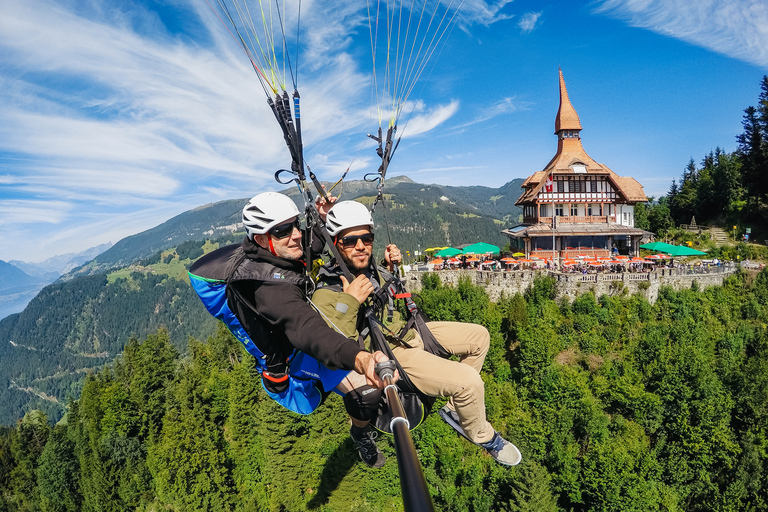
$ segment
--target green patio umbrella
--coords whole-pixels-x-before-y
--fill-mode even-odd
[[[658,250],[659,252],[663,252],[672,256],[697,256],[704,255],[707,253],[685,246],[672,245],[668,248]]]
[[[494,245],[486,243],[480,242],[465,247],[461,253],[465,255],[476,254],[480,255],[485,254],[500,254],[500,248]]]
[[[451,257],[462,253],[462,251],[458,249],[450,247],[443,249],[435,253],[434,257]]]
[[[653,242],[641,245],[640,246],[641,249],[651,250],[660,252],[664,252],[664,250],[674,247],[673,245],[662,242]]]
[[[654,242],[641,245],[640,248],[659,252],[677,257],[682,256],[687,256],[704,255],[707,253],[688,247],[669,244],[662,242]]]

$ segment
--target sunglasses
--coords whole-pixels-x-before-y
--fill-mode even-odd
[[[358,241],[362,241],[363,245],[369,246],[373,244],[374,238],[374,233],[368,233],[363,235],[353,236],[347,236],[343,237],[339,240],[344,248],[348,249],[356,247]]]
[[[289,236],[293,233],[293,228],[300,230],[300,223],[298,219],[293,221],[275,226],[271,229],[269,233],[276,239],[281,239],[285,238]]]

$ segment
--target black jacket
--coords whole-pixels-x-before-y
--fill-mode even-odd
[[[270,366],[285,360],[295,348],[313,357],[330,369],[340,368],[353,371],[356,356],[361,350],[358,344],[331,329],[306,300],[305,287],[293,280],[274,279],[270,280],[235,280],[228,286],[235,289],[227,291],[229,305],[253,341],[268,358],[267,362]],[[263,263],[294,275],[303,275],[304,262],[287,260],[277,257],[251,240],[245,239],[241,246],[249,262]]]

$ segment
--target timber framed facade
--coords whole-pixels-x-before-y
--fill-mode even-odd
[[[528,257],[563,259],[581,256],[611,256],[615,251],[632,256],[638,255],[640,242],[646,232],[634,227],[634,204],[647,201],[642,185],[633,178],[619,176],[606,166],[595,161],[583,149],[580,134],[582,129],[578,115],[569,100],[563,76],[560,70],[560,104],[555,122],[555,133],[558,137],[557,153],[544,169],[528,177],[522,186],[524,192],[515,203],[523,208],[523,223],[501,232],[510,238],[513,251],[522,252]]]

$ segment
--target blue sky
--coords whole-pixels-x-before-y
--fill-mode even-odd
[[[0,260],[40,261],[54,255],[78,251],[148,229],[177,214],[203,204],[283,188],[272,179],[275,170],[290,166],[289,155],[256,76],[241,50],[203,0],[24,0],[0,0],[0,213]],[[620,175],[636,177],[650,197],[664,194],[692,157],[697,162],[717,147],[735,151],[744,109],[757,101],[760,80],[768,71],[768,3],[748,0],[598,0],[592,3],[465,0],[458,22],[412,92],[400,122],[403,140],[389,170],[389,176],[404,174],[419,182],[497,187],[542,169],[555,153],[554,120],[558,105],[558,67],[562,68],[572,103],[581,117],[583,144],[588,154]],[[372,61],[366,4],[361,0],[302,0],[299,73],[306,160],[321,179],[334,181],[351,165],[349,179],[358,179],[379,167],[372,144],[364,135],[379,127],[372,105]]]

